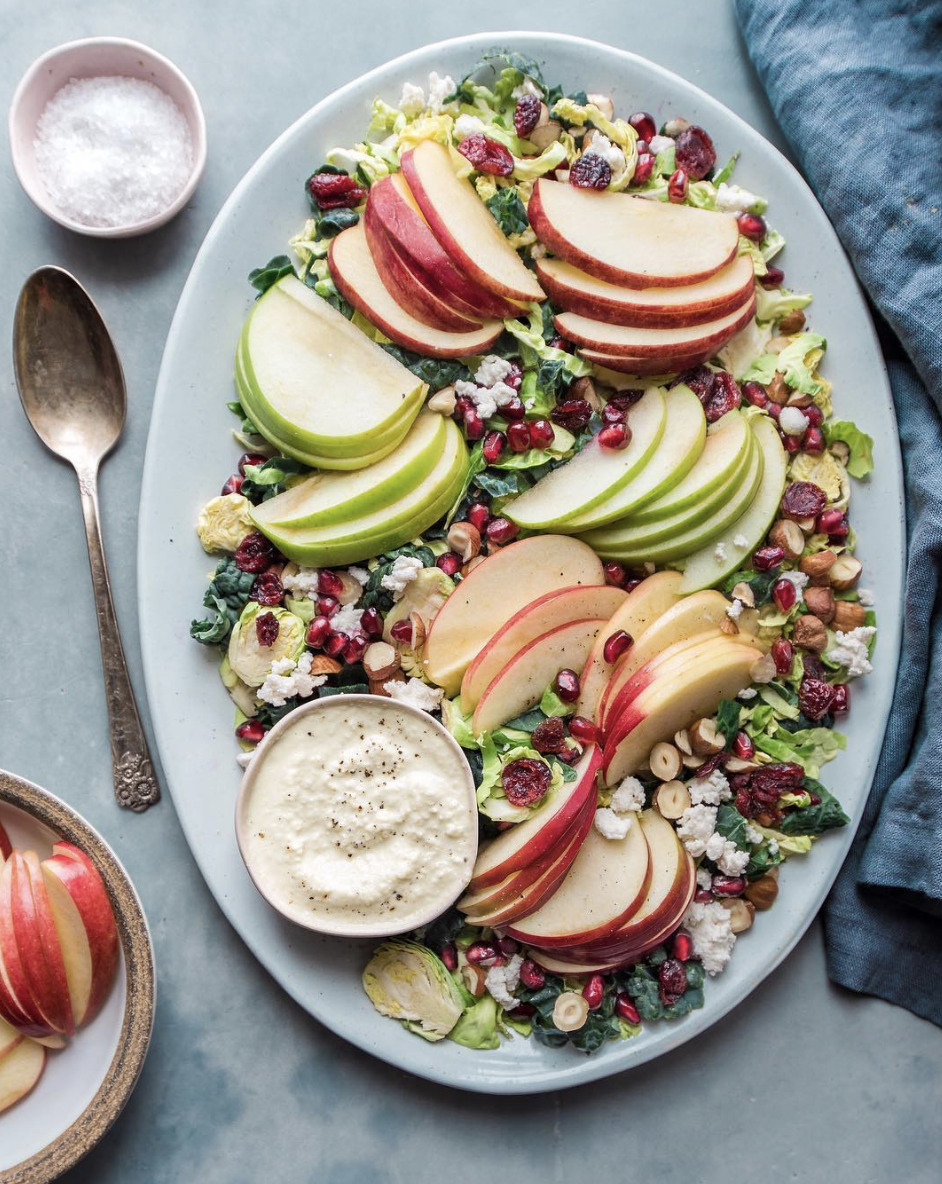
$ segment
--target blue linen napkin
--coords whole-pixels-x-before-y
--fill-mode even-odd
[[[937,0],[734,0],[745,41],[781,125],[809,181],[833,223],[879,316],[896,409],[905,468],[908,546],[903,646],[894,702],[880,760],[860,831],[825,908],[825,931],[830,978],[847,988],[888,999],[942,1026],[942,504],[942,150],[942,4]]]

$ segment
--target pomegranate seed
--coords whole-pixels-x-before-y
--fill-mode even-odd
[[[639,152],[634,173],[630,182],[632,186],[639,187],[647,183],[650,179],[655,166],[656,160],[655,156],[649,152]]]
[[[693,952],[693,944],[692,939],[688,933],[679,930],[674,937],[671,948],[673,957],[681,962],[685,962],[689,960]]]
[[[351,665],[361,662],[369,641],[364,637],[350,637],[343,651],[343,659],[346,664]]]
[[[615,1005],[615,1013],[622,1019],[634,1025],[640,1024],[640,1016],[636,1007],[627,992],[621,992],[616,996]]]
[[[360,623],[360,629],[369,637],[376,637],[381,636],[383,629],[383,620],[379,611],[375,607],[371,607],[364,610],[361,616]]]
[[[694,896],[694,900],[699,903],[713,902],[713,893],[707,889],[698,889]]]
[[[509,447],[513,453],[522,453],[528,451],[531,445],[529,428],[527,424],[522,422],[511,422],[508,427],[506,437]]]
[[[485,429],[483,420],[476,410],[468,410],[463,413],[462,419],[465,435],[468,440],[475,441],[483,437]]]
[[[628,117],[627,121],[631,127],[635,130],[639,139],[649,143],[657,133],[656,124],[652,115],[646,112],[641,111],[633,114]]]
[[[802,408],[802,412],[805,416],[811,426],[820,427],[823,422],[823,414],[820,408],[814,404],[810,404],[807,408]]]
[[[465,396],[458,396],[455,402],[455,418],[461,418],[466,412],[475,410],[475,405],[471,399]]]
[[[817,532],[831,535],[840,532],[845,525],[844,513],[838,509],[827,509],[818,515],[815,526]]]
[[[764,388],[759,383],[752,381],[742,383],[741,390],[743,396],[749,404],[762,408],[766,408],[770,401]]]
[[[643,577],[628,579],[624,586],[626,592],[630,593],[642,583],[643,583]]]
[[[755,755],[755,746],[750,736],[744,731],[738,731],[733,741],[733,753],[740,759],[746,761],[752,760]]]
[[[677,169],[672,175],[668,182],[668,196],[670,203],[679,204],[683,203],[687,195],[688,189],[688,178],[686,173],[681,169]]]
[[[758,277],[758,281],[765,289],[773,289],[781,286],[784,280],[784,272],[779,268],[771,265],[767,267],[767,272],[764,276]]]
[[[555,439],[555,432],[550,422],[545,419],[539,419],[530,422],[528,426],[530,443],[533,448],[544,449],[549,447]]]
[[[526,412],[525,405],[519,397],[507,402],[501,407],[500,412],[503,417],[512,423],[523,419]]]
[[[534,990],[540,990],[545,984],[545,973],[542,968],[528,958],[522,962],[519,973],[520,977],[520,982],[529,989]]]
[[[467,521],[477,529],[481,533],[483,534],[491,517],[488,507],[482,503],[478,502],[470,504],[466,516]]]
[[[342,596],[344,591],[344,585],[343,581],[339,575],[332,571],[324,569],[318,572],[317,590],[320,593],[327,596],[338,598]]]
[[[650,146],[648,141],[639,138],[636,142],[635,148],[639,156],[645,153],[650,153]]]
[[[452,943],[448,943],[440,952],[440,959],[449,971],[455,971],[458,966],[458,960],[456,946]]]
[[[772,598],[781,612],[786,613],[793,608],[797,600],[797,591],[794,583],[787,579],[780,579],[773,584],[771,591]]]
[[[769,401],[765,409],[769,416],[775,420],[778,421],[780,417],[782,408],[779,404]]]
[[[625,584],[626,574],[625,567],[616,561],[609,561],[604,564],[605,581],[608,586],[621,587]]]
[[[244,476],[246,466],[259,466],[265,463],[267,458],[259,454],[245,453],[239,459],[237,467],[240,474]]]
[[[582,743],[598,743],[601,737],[600,731],[596,725],[584,717],[575,716],[570,720],[569,727],[571,736]]]
[[[471,944],[465,952],[466,960],[470,965],[487,967],[495,964],[499,956],[498,951],[495,945],[484,941],[478,941]]]
[[[307,630],[306,639],[308,646],[314,649],[318,649],[322,647],[331,632],[330,623],[326,616],[318,616],[312,620]]]
[[[411,645],[413,634],[413,627],[410,620],[403,620],[394,624],[390,630],[390,635],[392,639],[400,643]]]
[[[601,1005],[604,998],[604,980],[601,974],[594,974],[589,977],[584,986],[582,994],[588,1005],[590,1010],[597,1010]]]
[[[622,424],[626,421],[627,410],[626,408],[610,401],[604,407],[601,414],[603,421],[608,425]]]
[[[237,738],[245,742],[253,744],[257,744],[265,737],[265,727],[257,720],[248,720],[239,725],[235,730]]]
[[[520,139],[527,139],[529,135],[536,127],[541,113],[541,100],[537,95],[525,94],[517,101],[513,118],[515,131]]]
[[[517,524],[503,517],[491,519],[486,530],[486,536],[489,542],[499,545],[504,545],[514,539],[519,532]]]
[[[784,558],[784,551],[782,547],[769,545],[759,549],[753,554],[753,565],[757,571],[767,571],[780,565]]]
[[[226,497],[226,495],[240,492],[243,482],[242,476],[235,474],[228,478],[221,490],[221,495]]]
[[[626,447],[630,442],[631,434],[626,424],[614,424],[602,429],[598,434],[597,438],[600,446],[614,450],[620,450]]]
[[[499,938],[497,943],[499,951],[504,957],[511,958],[519,951],[519,944],[514,938],[504,936]]]
[[[804,451],[813,454],[819,454],[824,451],[825,443],[821,429],[815,426],[809,426],[804,435],[802,443]]]
[[[460,571],[463,564],[461,557],[453,552],[447,552],[436,559],[436,566],[450,577],[454,576]]]
[[[574,433],[578,433],[586,427],[592,415],[592,408],[586,400],[578,399],[567,399],[557,404],[551,413],[552,420]]]
[[[518,392],[522,384],[523,373],[520,367],[515,363],[511,363],[512,369],[504,379],[504,384]]]
[[[772,645],[770,651],[777,673],[784,675],[790,674],[793,665],[794,655],[794,648],[791,642],[783,638],[778,638]]]
[[[713,876],[712,889],[714,895],[722,897],[734,897],[741,896],[746,889],[747,883],[745,877],[739,876],[735,877],[717,874]]]
[[[483,455],[486,461],[490,464],[494,463],[499,460],[503,453],[507,443],[507,439],[503,432],[497,431],[489,431],[484,438],[483,449]]]
[[[572,352],[572,347],[571,343],[561,336],[557,335],[550,340],[549,344],[551,348],[561,350],[565,352]]]
[[[576,672],[570,669],[563,669],[558,672],[554,681],[555,691],[559,698],[565,702],[570,703],[577,701],[580,693],[580,680]]]
[[[831,706],[831,712],[836,715],[844,715],[849,711],[850,703],[849,686],[846,684],[837,684],[833,686],[833,696]]]
[[[617,630],[608,637],[604,644],[603,655],[606,662],[612,665],[633,643],[633,637],[624,630]]]
[[[569,179],[571,186],[582,188],[600,190],[606,190],[612,178],[612,168],[604,158],[593,153],[586,153],[578,158],[571,167]]]
[[[341,633],[331,632],[323,644],[323,650],[329,657],[338,658],[342,655],[346,648],[348,640],[347,636]]]
[[[756,243],[760,242],[765,236],[767,229],[765,221],[761,216],[744,212],[737,220],[739,232],[742,236]]]
[[[658,969],[659,993],[662,1003],[669,1005],[686,992],[687,985],[686,974],[683,964],[674,958],[667,958],[660,965]]]
[[[783,435],[783,444],[788,455],[796,455],[802,448],[802,437],[791,435]]]
[[[317,606],[318,614],[328,618],[334,615],[338,610],[340,606],[338,601],[334,596],[319,595],[317,598]]]

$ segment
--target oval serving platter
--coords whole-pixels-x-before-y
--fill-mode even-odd
[[[195,539],[195,516],[235,457],[231,436],[232,360],[240,327],[253,299],[245,275],[270,256],[283,251],[304,220],[303,182],[329,149],[361,139],[376,95],[395,102],[405,81],[424,81],[431,69],[460,78],[496,43],[536,57],[548,81],[612,95],[617,111],[651,110],[659,122],[678,113],[708,128],[722,159],[741,149],[736,181],[769,197],[771,218],[787,239],[786,264],[793,287],[813,291],[812,324],[832,342],[826,364],[838,408],[878,440],[875,473],[854,492],[865,584],[875,592],[880,622],[874,673],[856,690],[846,750],[827,770],[827,780],[857,823],[869,789],[892,696],[898,654],[904,537],[901,466],[891,396],[873,326],[849,263],[823,211],[794,167],[750,126],[697,88],[639,56],[564,35],[503,32],[470,36],[422,48],[365,75],[318,103],[282,135],[247,173],[217,217],[197,257],[173,320],[158,384],[143,481],[139,546],[140,612],[147,687],[164,770],[189,844],[219,905],[270,974],[310,1013],[351,1042],[398,1067],[443,1084],[489,1093],[526,1093],[567,1087],[627,1069],[675,1048],[719,1019],[751,992],[791,950],[818,911],[850,845],[854,826],[824,838],[806,862],[785,868],[777,906],[738,945],[727,972],[707,984],[705,1007],[678,1022],[655,1025],[631,1040],[610,1043],[591,1058],[517,1038],[490,1052],[473,1051],[446,1041],[431,1046],[374,1012],[359,983],[369,944],[310,935],[282,920],[255,891],[239,857],[232,820],[240,776],[230,724],[231,712],[211,654],[190,640],[187,630],[211,564]]]
[[[152,945],[144,912],[134,887],[120,861],[94,828],[68,805],[37,785],[0,770],[0,817],[15,846],[47,849],[60,838],[79,846],[91,858],[102,877],[110,899],[118,928],[120,955],[115,982],[99,1014],[62,1050],[48,1055],[45,1070],[33,1091],[0,1115],[0,1184],[46,1184],[74,1165],[101,1140],[124,1108],[138,1080],[151,1038],[155,1008],[155,971]]]

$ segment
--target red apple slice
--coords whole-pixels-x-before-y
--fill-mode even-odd
[[[367,208],[372,209],[404,264],[422,284],[442,301],[464,315],[481,319],[488,317],[505,318],[519,316],[520,306],[495,294],[472,282],[463,271],[457,268],[437,240],[423,217],[403,175],[397,172],[379,181],[371,188]]]
[[[579,355],[595,366],[620,373],[638,376],[666,376],[688,370],[705,362],[712,355],[702,351],[667,357],[641,357],[626,356],[620,357],[589,349],[578,349]]]
[[[503,297],[523,301],[538,301],[544,298],[544,291],[509,242],[469,181],[459,178],[454,170],[448,150],[434,140],[424,140],[401,158],[401,168],[411,192],[436,238],[457,267],[461,268],[475,283]]]
[[[33,942],[26,941],[30,936],[22,920],[23,907],[14,873],[19,852],[14,852],[0,870],[0,984],[0,1013],[25,1036],[42,1037],[59,1034],[64,1030],[51,1023],[42,1005],[47,993],[43,988],[42,975],[38,989],[34,986],[30,969],[36,961],[38,937],[33,930]],[[41,946],[37,956],[42,959]]]
[[[74,1035],[76,1025],[72,1011],[70,991],[60,942],[42,875],[38,857],[33,850],[14,853],[13,886],[14,926],[23,965],[30,980],[32,991],[54,1031],[66,1036]]]
[[[10,855],[12,851],[12,844],[1,820],[0,823],[0,862],[5,861]]]
[[[604,974],[617,969],[621,966],[621,962],[608,963],[571,961],[564,960],[558,950],[552,953],[536,948],[527,951],[529,957],[544,969],[561,977],[580,977],[598,973]]]
[[[620,193],[592,191],[541,178],[536,182],[528,207],[528,218],[540,241],[563,260],[599,279],[631,288],[670,287],[700,283],[716,273],[733,261],[738,247],[738,227],[732,215],[643,199]]]
[[[739,307],[753,294],[755,285],[754,269],[750,256],[740,256],[716,274],[696,284],[675,287],[634,289],[600,280],[560,259],[548,258],[536,260],[536,272],[551,299],[564,310],[613,324],[667,328],[704,323],[724,315]]]
[[[577,778],[560,786],[555,795],[525,821],[515,825],[484,845],[479,852],[469,886],[469,891],[476,892],[491,885],[497,885],[514,872],[529,866],[548,852],[565,850],[567,833],[589,803],[595,800],[596,778],[602,756],[596,746],[589,745],[576,767]]]
[[[91,947],[82,917],[74,901],[62,882],[47,865],[40,869],[61,948],[69,989],[73,1015],[76,1027],[83,1025],[90,1001],[93,977]]]
[[[712,354],[753,318],[756,299],[751,295],[746,302],[723,316],[702,324],[666,328],[634,327],[610,324],[568,312],[556,314],[554,322],[559,333],[579,346],[613,357],[626,356],[633,358],[668,359],[696,354]]]
[[[414,276],[401,259],[368,204],[363,216],[364,231],[374,264],[389,294],[407,313],[430,327],[452,332],[468,332],[480,329],[482,320],[475,321],[460,315],[437,297]]]
[[[42,1074],[45,1064],[46,1052],[44,1048],[31,1040],[25,1038],[0,1059],[0,1113],[9,1108],[32,1090]]]
[[[606,618],[589,618],[557,626],[528,643],[509,660],[504,668],[486,687],[474,712],[473,727],[475,736],[492,731],[536,705],[560,669],[581,669],[600,631],[606,626]]]
[[[18,1043],[22,1040],[25,1039],[17,1029],[11,1025],[0,1015],[0,1059]]]
[[[643,830],[639,825],[632,825],[624,839],[612,840],[604,837],[594,828],[590,830],[575,860],[562,883],[541,908],[507,927],[507,932],[519,941],[547,949],[582,944],[604,938],[619,928],[623,921],[634,913],[647,894],[651,876],[650,854]]]
[[[333,239],[328,257],[331,274],[340,293],[379,330],[398,344],[427,356],[440,357],[460,357],[484,353],[498,339],[503,327],[500,321],[487,321],[478,329],[464,333],[448,332],[425,325],[403,309],[386,288],[371,256],[362,224],[358,223]]]

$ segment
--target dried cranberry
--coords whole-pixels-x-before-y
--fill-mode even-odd
[[[616,561],[609,561],[604,564],[604,572],[606,584],[614,587],[623,587],[626,579],[626,572],[624,566]]]
[[[703,402],[706,419],[708,423],[714,423],[724,415],[740,406],[742,401],[740,390],[730,373],[723,371],[719,371],[713,375],[712,389],[708,398]]]
[[[271,647],[277,639],[280,629],[279,621],[273,613],[267,612],[255,617],[255,625],[258,644],[263,647]]]
[[[849,686],[846,684],[839,684],[832,686],[833,694],[831,706],[831,713],[835,715],[844,715],[849,711],[850,703]]]
[[[627,447],[631,439],[631,432],[626,424],[614,424],[602,429],[598,434],[597,439],[600,446],[613,450],[620,450]]]
[[[251,573],[260,573],[266,570],[274,561],[277,553],[269,540],[259,532],[253,532],[244,538],[235,552],[235,563],[240,570]]]
[[[633,637],[624,630],[615,630],[606,640],[603,647],[603,654],[605,662],[612,664],[633,645]]]
[[[647,183],[650,179],[652,175],[656,161],[655,156],[649,152],[639,152],[634,172],[630,182],[630,186],[639,187]]]
[[[561,700],[568,703],[576,702],[580,694],[580,680],[578,674],[570,669],[562,669],[557,673],[554,683],[556,693]]]
[[[284,589],[280,578],[275,572],[267,571],[258,575],[252,586],[250,598],[266,606],[275,606],[281,604],[284,594]]]
[[[246,466],[259,466],[265,463],[267,458],[259,454],[245,453],[239,458],[237,467],[240,474],[244,476]]]
[[[621,992],[616,996],[615,1003],[615,1013],[622,1019],[631,1024],[636,1025],[640,1024],[640,1016],[638,1011],[627,992]]]
[[[518,1004],[513,1008],[506,1012],[507,1016],[518,1021],[524,1022],[532,1018],[536,1013],[536,1007],[532,1004],[524,1002]]]
[[[604,980],[601,974],[593,974],[587,980],[583,988],[582,994],[587,1003],[590,1010],[596,1010],[601,1006],[604,998]]]
[[[826,681],[826,672],[823,663],[817,655],[810,652],[806,652],[803,657],[803,675],[823,681]]]
[[[757,278],[759,283],[766,289],[772,289],[780,287],[784,280],[784,273],[780,268],[769,265],[766,274]]]
[[[676,204],[681,204],[685,201],[688,191],[688,177],[686,173],[683,169],[678,168],[671,176],[668,181],[667,191],[669,202]]]
[[[340,208],[353,208],[362,203],[367,195],[366,189],[359,185],[354,178],[346,174],[318,173],[308,178],[306,187],[311,198],[321,210]]]
[[[638,388],[627,388],[627,389],[613,393],[610,397],[607,405],[619,407],[627,413],[645,394],[645,390]]]
[[[492,175],[509,176],[514,170],[514,157],[504,145],[479,133],[475,133],[465,138],[457,147],[458,152],[468,159],[476,171]]]
[[[686,972],[682,963],[675,958],[667,958],[659,965],[658,972],[659,994],[661,1001],[665,1006],[669,1006],[685,993],[687,986]]]
[[[483,437],[485,430],[484,421],[475,409],[471,409],[464,412],[462,419],[465,436],[470,441],[476,441]]]
[[[463,565],[461,557],[453,552],[447,552],[436,559],[436,566],[448,576],[453,578],[460,570]]]
[[[730,898],[741,896],[746,889],[747,883],[743,876],[733,877],[716,873],[713,878],[711,887],[715,896]]]
[[[693,180],[702,180],[713,168],[716,161],[716,153],[714,145],[710,137],[704,129],[696,125],[689,125],[678,134],[675,141],[675,160],[678,168],[682,169]]]
[[[724,765],[729,755],[725,750],[721,750],[704,760],[695,770],[696,776],[700,778],[706,778],[712,774],[714,770]]]
[[[244,722],[238,726],[235,730],[236,737],[240,740],[247,743],[254,744],[260,743],[265,734],[265,727],[257,720],[252,719]]]
[[[748,381],[742,384],[741,391],[742,395],[750,405],[764,408],[768,406],[769,402],[768,396],[763,386],[757,382],[753,381]]]
[[[307,630],[306,639],[308,646],[314,649],[318,649],[322,647],[331,633],[331,629],[329,619],[325,616],[318,616],[312,620]]]
[[[758,793],[773,792],[777,795],[787,792],[799,786],[804,776],[804,770],[802,766],[794,762],[779,762],[762,766],[751,774],[752,786]]]
[[[755,755],[755,744],[746,731],[738,731],[734,738],[732,748],[733,753],[738,759],[746,761],[751,761]]]
[[[578,158],[571,167],[569,179],[571,185],[584,189],[605,190],[611,182],[612,176],[611,167],[604,158],[594,153],[587,153]]]
[[[466,516],[467,521],[477,529],[480,533],[484,533],[491,517],[488,507],[482,503],[478,502],[470,504]]]
[[[817,722],[830,712],[833,704],[834,696],[833,688],[827,683],[816,678],[804,677],[799,688],[799,707],[808,719]]]
[[[225,496],[229,494],[240,493],[243,482],[243,476],[234,474],[228,478],[221,490],[221,495]]]
[[[545,984],[545,971],[530,959],[526,957],[521,964],[519,973],[520,981],[526,988],[533,990],[540,990]]]
[[[602,408],[601,417],[604,423],[608,425],[624,423],[627,415],[627,408],[613,402],[609,402]]]
[[[569,399],[558,403],[551,413],[551,420],[575,434],[583,430],[590,420],[592,413],[592,408],[586,400],[578,399]]]
[[[453,943],[449,943],[441,949],[439,956],[448,971],[455,971],[458,967],[458,959],[456,947]]]
[[[770,651],[777,673],[783,675],[789,674],[792,668],[794,657],[794,648],[791,642],[783,638],[778,638],[772,645]]]
[[[814,483],[806,481],[800,481],[789,484],[782,497],[781,508],[783,515],[794,520],[799,520],[817,517],[825,508],[827,499],[823,490]]]
[[[633,127],[639,139],[649,143],[657,133],[656,123],[652,115],[642,111],[634,113],[628,117],[627,121],[631,127]]]
[[[782,547],[770,545],[754,551],[752,560],[754,568],[759,571],[767,571],[780,565],[784,558],[784,551]]]
[[[599,728],[589,720],[580,716],[574,716],[570,721],[569,727],[571,735],[581,743],[598,743],[601,738]]]
[[[555,755],[566,751],[568,747],[566,742],[565,729],[562,719],[554,717],[545,720],[538,724],[531,735],[531,744],[536,751],[544,755],[550,754]]]
[[[489,542],[501,546],[512,541],[520,531],[517,524],[504,517],[499,517],[491,519],[486,529],[486,536]]]
[[[765,221],[761,216],[744,212],[737,220],[738,231],[742,236],[756,243],[760,242],[765,236],[767,229]]]
[[[509,423],[506,435],[507,442],[512,452],[521,453],[528,451],[531,445],[529,428],[526,422]]]
[[[772,598],[780,612],[787,613],[793,608],[797,600],[797,590],[793,581],[785,578],[776,581],[772,586],[771,591]]]
[[[546,449],[552,444],[555,438],[555,432],[550,422],[544,418],[530,421],[528,428],[531,447],[539,449]]]
[[[531,758],[521,758],[504,766],[501,775],[501,783],[507,799],[514,807],[529,807],[541,801],[548,791],[551,781],[551,771],[544,762]]]
[[[490,464],[494,463],[499,460],[503,453],[506,446],[507,440],[506,436],[501,431],[491,431],[485,435],[483,445],[483,455],[485,460]]]
[[[540,119],[542,103],[538,96],[531,94],[525,94],[517,101],[513,115],[514,126],[517,136],[526,140],[530,134],[536,127]]]
[[[691,936],[687,933],[683,931],[678,931],[675,935],[672,944],[672,954],[674,958],[681,962],[685,962],[689,960],[693,952],[693,944]]]

